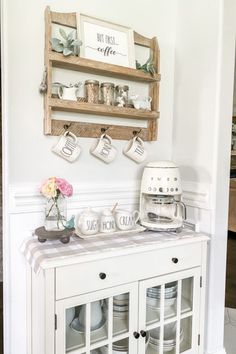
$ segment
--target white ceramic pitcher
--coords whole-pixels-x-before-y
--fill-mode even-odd
[[[79,89],[78,85],[74,86],[67,87],[63,86],[59,86],[58,89],[58,95],[60,99],[69,100],[77,101],[77,96]]]

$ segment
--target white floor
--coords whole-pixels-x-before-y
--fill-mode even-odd
[[[225,324],[224,343],[226,351],[227,354],[236,354],[236,309],[230,308],[225,308]]]

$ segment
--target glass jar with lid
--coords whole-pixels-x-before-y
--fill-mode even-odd
[[[99,81],[95,80],[86,80],[85,83],[85,97],[87,102],[90,103],[99,103]]]
[[[127,85],[117,85],[116,88],[116,105],[119,107],[127,107],[128,105],[128,100],[129,86]]]
[[[105,82],[101,84],[101,100],[103,104],[108,105],[114,105],[115,89],[115,85],[113,83],[109,82]]]

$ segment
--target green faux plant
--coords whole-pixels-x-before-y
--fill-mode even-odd
[[[76,38],[76,31],[74,30],[67,35],[63,28],[58,29],[60,34],[62,38],[63,39],[53,38],[52,38],[50,42],[51,42],[52,50],[61,53],[65,56],[73,55],[78,56],[80,52],[80,46],[82,45],[82,41]]]
[[[146,63],[142,65],[136,60],[136,69],[141,70],[145,72],[147,72],[151,74],[153,76],[154,76],[156,72],[153,61],[151,57],[149,57],[149,58],[146,62]]]

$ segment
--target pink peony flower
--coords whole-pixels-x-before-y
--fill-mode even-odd
[[[72,196],[73,192],[73,188],[71,184],[70,184],[65,180],[61,178],[56,178],[56,183],[57,187],[63,196],[70,197]]]

